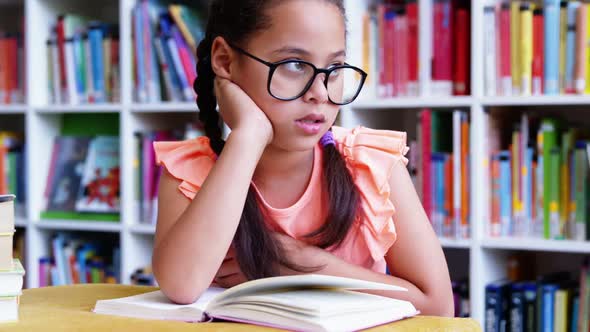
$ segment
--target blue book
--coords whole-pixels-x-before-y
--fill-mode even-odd
[[[485,321],[484,330],[487,332],[502,332],[507,330],[509,303],[509,299],[510,281],[506,280],[500,280],[487,285],[485,291]]]
[[[524,287],[524,283],[514,283],[511,285],[510,306],[510,315],[509,313],[510,331],[513,332],[524,332],[525,310]]]
[[[104,71],[104,57],[103,40],[104,38],[103,31],[99,25],[92,25],[89,30],[88,37],[90,45],[92,64],[91,66],[92,72],[95,96],[95,102],[100,103],[105,102],[106,94]]]
[[[147,86],[145,74],[146,66],[146,61],[144,51],[143,33],[142,14],[142,10],[139,4],[133,9],[134,36],[135,48],[135,55],[136,63],[135,72],[137,77],[136,79],[137,101],[141,103],[145,103],[148,101],[147,92]]]
[[[434,229],[437,235],[441,236],[443,233],[442,227],[443,227],[444,199],[444,159],[445,157],[443,153],[433,152],[431,157],[433,173],[433,195],[434,217],[433,219]]]
[[[512,188],[511,165],[511,157],[509,151],[502,151],[499,153],[500,165],[500,183],[499,187],[500,197],[500,215],[502,232],[501,233],[502,236],[508,236],[512,234]]]
[[[553,332],[554,328],[554,315],[555,307],[554,309],[555,301],[555,292],[560,288],[555,284],[544,284],[542,287],[542,305],[540,309],[542,313],[542,319],[540,320],[542,324],[539,331],[546,332]]]
[[[532,199],[533,196],[532,187],[533,189],[532,180],[533,160],[534,156],[534,149],[531,147],[527,147],[525,152],[525,156],[524,165],[526,169],[523,179],[523,186],[525,191],[524,200],[524,209],[526,226],[525,230],[525,234],[528,236],[532,234],[532,227],[533,205],[534,203]]]
[[[78,96],[79,101],[86,101],[86,85],[85,70],[86,72],[85,64],[86,56],[84,50],[84,45],[82,35],[78,33],[76,33],[73,38],[74,62],[75,69],[76,89]]]
[[[544,37],[545,41],[544,56],[544,93],[548,95],[557,94],[559,93],[559,58],[560,40],[559,36],[560,16],[560,0],[544,0]]]
[[[572,312],[570,324],[570,332],[577,332],[579,311],[579,299],[580,293],[579,295],[579,290],[577,290],[572,301]]]
[[[534,282],[526,282],[523,287],[523,291],[525,304],[524,319],[523,317],[524,327],[525,332],[537,332],[536,315],[537,317],[537,284]]]

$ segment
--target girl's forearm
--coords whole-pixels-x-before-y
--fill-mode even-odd
[[[320,269],[313,273],[345,277],[394,285],[406,288],[408,292],[398,291],[381,291],[377,290],[364,292],[378,295],[409,301],[424,315],[445,316],[454,316],[454,306],[451,298],[447,298],[442,285],[440,289],[424,290],[404,279],[389,275],[378,273],[360,266],[349,263],[325,250],[312,246],[305,246],[296,251],[289,251],[288,254],[294,263],[305,266],[319,267]],[[286,274],[297,273],[286,268],[281,271]]]
[[[184,212],[154,249],[153,265],[158,282],[164,292],[175,301],[189,303],[194,301],[209,286],[224,258],[234,237],[244,206],[253,173],[265,147],[257,138],[234,131],[229,136],[223,151],[196,196]]]

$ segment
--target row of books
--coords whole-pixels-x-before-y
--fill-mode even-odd
[[[489,235],[494,237],[503,236],[532,237],[550,239],[590,240],[589,222],[590,202],[589,162],[590,142],[581,130],[565,127],[558,119],[548,118],[535,118],[525,113],[512,132],[508,145],[492,147],[490,178],[491,182],[491,191]]]
[[[39,258],[39,287],[91,283],[120,283],[120,251],[118,247],[113,247],[106,245],[104,241],[91,240],[92,241],[66,233],[58,233],[51,239],[51,255]]]
[[[134,137],[135,152],[134,169],[135,199],[136,205],[135,210],[141,223],[155,225],[157,218],[157,202],[159,183],[162,172],[162,168],[156,165],[155,153],[153,147],[154,141],[171,141],[186,140],[205,135],[204,130],[198,123],[188,123],[184,129],[174,130],[164,130],[149,132],[137,132]]]
[[[417,129],[417,139],[410,142],[409,169],[425,210],[431,221],[434,229],[439,237],[462,239],[470,238],[470,227],[469,212],[470,208],[469,189],[470,176],[469,165],[469,128],[470,124],[467,112],[458,110],[454,111],[436,111],[425,109],[418,114]]]
[[[590,316],[590,270],[587,263],[581,267],[578,280],[572,277],[570,273],[562,272],[540,276],[537,280],[525,281],[515,281],[507,279],[492,282],[486,286],[485,295],[485,331],[496,332],[507,330],[514,331],[553,331],[557,332],[576,331],[587,332],[590,328],[589,324]]]
[[[26,198],[25,190],[26,184],[26,177],[24,176],[25,168],[25,145],[22,133],[16,132],[0,131],[0,194],[12,194],[16,195],[16,204],[22,206]]]
[[[419,65],[418,61],[419,31],[418,5],[416,0],[408,0],[404,3],[384,1],[370,8],[363,18],[363,67],[369,74],[367,83],[378,97],[419,96]],[[432,29],[432,50],[431,95],[468,95],[470,91],[470,10],[467,3],[449,0],[437,0],[433,2]]]
[[[137,269],[132,273],[131,278],[131,284],[135,285],[146,286],[158,286],[153,273],[151,266],[144,266],[146,267],[141,267]]]
[[[20,34],[12,33],[7,33],[0,30],[0,104],[9,104],[22,103],[24,100],[24,70],[23,41]]]
[[[588,49],[587,41],[589,34],[588,25],[590,5],[579,1],[546,0],[541,3],[528,1],[504,1],[496,5],[492,5],[484,7],[484,64],[485,90],[487,95],[523,95],[586,94],[590,93],[590,68],[587,63]]]
[[[154,1],[140,0],[132,10],[133,34],[133,69],[134,84],[136,93],[135,100],[142,103],[163,101],[195,101],[195,96],[192,85],[196,77],[196,54],[197,44],[204,37],[203,22],[198,11],[192,6],[169,4],[163,1]]]
[[[119,29],[117,25],[102,23],[80,15],[72,14],[65,14],[58,17],[55,25],[53,26],[47,43],[48,85],[50,101],[57,104],[73,104],[115,102],[120,101],[120,88]]]
[[[65,213],[101,213],[118,214],[120,210],[120,183],[119,138],[115,136],[97,136],[93,137],[71,136],[59,136],[54,139],[53,146],[44,195],[46,203],[43,218],[51,218],[52,212],[61,215]]]

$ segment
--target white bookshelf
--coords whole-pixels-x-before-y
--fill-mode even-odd
[[[79,1],[73,0],[0,0],[0,22],[3,18],[3,8],[18,7],[25,13],[27,93],[26,103],[18,105],[0,105],[0,130],[4,119],[17,120],[25,130],[28,147],[27,156],[28,200],[25,213],[17,216],[17,226],[26,228],[27,262],[27,283],[31,288],[38,285],[37,260],[49,253],[50,234],[57,231],[74,231],[92,234],[105,233],[118,235],[121,252],[121,278],[124,283],[129,283],[131,272],[150,263],[155,226],[141,224],[134,212],[133,135],[136,131],[157,129],[163,125],[181,125],[198,117],[196,103],[136,104],[132,98],[133,86],[131,72],[131,25],[130,12],[136,0]],[[485,230],[489,199],[488,192],[486,125],[489,115],[486,108],[540,106],[590,106],[590,96],[483,97],[483,0],[471,0],[472,18],[471,68],[472,96],[452,97],[429,96],[430,49],[431,45],[430,18],[432,10],[429,0],[419,0],[420,29],[420,96],[411,98],[374,99],[369,93],[362,96],[353,106],[343,109],[340,119],[342,126],[349,127],[361,124],[369,126],[376,123],[389,129],[406,130],[407,123],[397,121],[397,116],[407,109],[412,114],[421,108],[463,109],[470,111],[471,125],[471,239],[463,240],[441,239],[441,243],[448,255],[451,275],[463,274],[470,277],[471,311],[473,317],[482,323],[484,319],[484,287],[489,282],[505,276],[508,253],[515,251],[532,251],[542,255],[548,251],[552,255],[572,256],[590,253],[590,243],[584,242],[507,239],[488,239]],[[115,113],[119,119],[121,154],[121,215],[119,223],[87,221],[78,222],[40,220],[40,214],[43,210],[43,196],[53,138],[58,135],[62,116],[68,113]],[[48,73],[45,44],[50,26],[61,12],[83,13],[110,22],[116,21],[120,24],[121,100],[116,104],[70,105],[50,105],[46,82]],[[346,0],[349,24],[349,63],[361,65],[362,14],[370,0]]]

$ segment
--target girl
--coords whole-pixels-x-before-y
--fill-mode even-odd
[[[411,301],[423,314],[453,316],[453,302],[449,275],[444,255],[415,191],[406,167],[406,134],[401,132],[373,130],[361,127],[349,130],[333,126],[340,106],[352,102],[362,87],[366,73],[345,63],[345,14],[342,0],[212,0],[205,39],[198,46],[198,77],[194,85],[200,114],[207,136],[184,142],[162,142],[154,144],[158,161],[166,170],[160,184],[158,219],[153,258],[154,273],[163,292],[176,303],[192,303],[213,283],[228,288],[250,279],[298,273],[320,273],[399,285],[410,290],[404,293],[383,291],[375,293]],[[226,141],[222,141],[219,114],[232,130]]]

